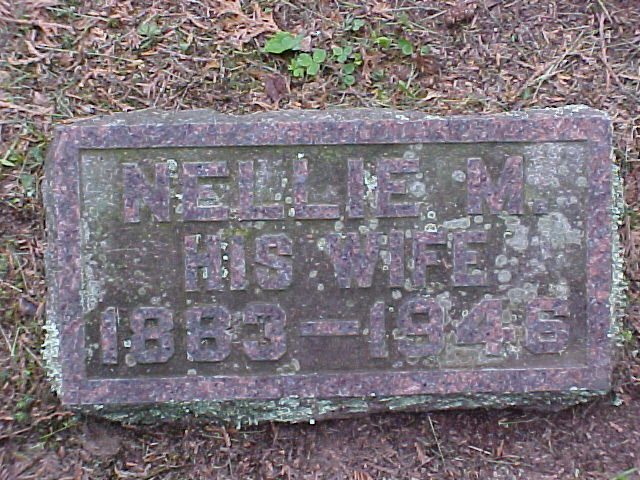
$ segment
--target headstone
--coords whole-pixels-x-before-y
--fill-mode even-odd
[[[615,240],[617,177],[612,172],[609,118],[601,112],[581,106],[509,114],[443,118],[390,110],[291,111],[234,117],[207,111],[125,113],[59,127],[47,161],[46,199],[48,232],[47,272],[49,291],[46,355],[53,382],[64,405],[132,422],[173,417],[189,412],[242,423],[269,420],[299,421],[386,410],[522,405],[573,404],[609,390],[612,352],[611,331],[621,284]]]

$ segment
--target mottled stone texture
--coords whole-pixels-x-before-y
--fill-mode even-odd
[[[124,420],[141,421],[191,413],[242,423],[270,420],[298,421],[384,410],[577,403],[611,388],[612,332],[621,287],[615,236],[618,178],[612,171],[609,118],[585,106],[497,115],[437,118],[414,112],[376,110],[292,111],[234,117],[203,111],[172,113],[149,111],[110,116],[58,127],[47,161],[46,194],[48,239],[47,272],[49,290],[46,356],[54,387],[66,405]]]

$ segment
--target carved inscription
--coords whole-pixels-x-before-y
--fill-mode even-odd
[[[437,145],[266,147],[228,150],[177,148],[142,151],[118,163],[118,152],[87,152],[83,182],[99,181],[101,164],[111,160],[116,165],[111,193],[103,199],[85,198],[85,204],[110,219],[109,229],[88,229],[86,289],[105,289],[96,300],[87,301],[88,370],[96,377],[179,375],[277,374],[456,367],[547,365],[581,358],[579,338],[587,331],[580,313],[586,310],[583,273],[576,275],[572,267],[585,258],[584,221],[585,171],[576,170],[574,183],[558,185],[540,180],[537,172],[552,165],[569,165],[582,148],[581,144],[448,146]],[[128,276],[119,285],[115,278],[123,272]]]
[[[393,321],[398,333],[393,337],[397,351],[406,358],[417,358],[438,355],[445,346],[445,309],[435,298],[415,296],[403,301]],[[223,362],[231,353],[232,327],[230,310],[220,305],[191,307],[185,313],[187,348],[186,358],[192,362]],[[164,308],[140,307],[132,313],[132,350],[138,363],[164,363],[174,354],[173,311]],[[489,299],[476,304],[454,330],[457,344],[471,344],[484,345],[485,354],[489,356],[503,355],[503,343],[514,341],[513,330],[503,323],[503,299]],[[563,305],[567,302],[556,298],[537,298],[527,302],[526,333],[525,347],[533,353],[558,354],[566,347],[569,332],[560,317],[569,315]],[[286,352],[286,332],[287,313],[277,304],[252,303],[239,313],[246,325],[259,325],[262,332],[259,339],[243,340],[241,349],[249,359],[259,361],[279,360]],[[300,322],[297,334],[302,337],[330,337],[361,336],[369,345],[371,358],[383,358],[388,356],[385,322],[385,302],[377,301],[370,309],[369,329],[362,329],[358,320],[331,319]],[[112,348],[107,350],[103,341],[103,364],[116,363]],[[115,310],[110,308],[103,313],[105,317]],[[544,316],[545,311],[556,317]]]

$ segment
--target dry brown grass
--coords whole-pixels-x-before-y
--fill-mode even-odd
[[[0,0],[0,433],[0,480],[19,478],[108,478],[163,479],[194,478],[346,478],[361,480],[392,478],[608,479],[621,472],[640,469],[640,361],[638,357],[640,326],[640,140],[640,11],[637,0],[522,0],[356,1],[262,1],[212,0],[156,1]],[[558,414],[541,415],[518,412],[469,412],[384,416],[312,426],[267,426],[241,432],[189,421],[166,428],[122,427],[75,417],[58,404],[44,379],[39,350],[42,339],[44,238],[40,190],[42,157],[54,123],[80,117],[151,107],[167,109],[213,108],[221,112],[238,113],[289,108],[323,108],[336,105],[397,107],[441,114],[503,111],[582,103],[607,111],[614,119],[615,156],[625,176],[628,211],[621,231],[630,282],[630,306],[624,329],[625,349],[619,364],[616,394],[624,405],[615,408],[606,400]],[[340,62],[330,61],[316,77],[293,79],[287,69],[290,57],[260,53],[266,36],[279,29],[304,35],[303,45],[314,48],[351,45],[363,60],[350,87],[343,82]],[[376,46],[373,37],[406,38],[415,46],[412,56]],[[346,28],[353,17],[366,20],[356,33]]]

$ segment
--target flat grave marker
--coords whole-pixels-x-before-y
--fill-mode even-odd
[[[620,288],[614,242],[615,216],[609,121],[605,115],[584,106],[509,114],[438,118],[417,113],[385,110],[290,111],[234,117],[203,111],[173,113],[150,111],[116,115],[59,127],[47,160],[46,199],[49,247],[47,257],[49,292],[46,355],[55,387],[64,404],[119,419],[170,418],[188,411],[243,423],[267,420],[297,421],[381,410],[575,403],[610,389],[612,321]]]

